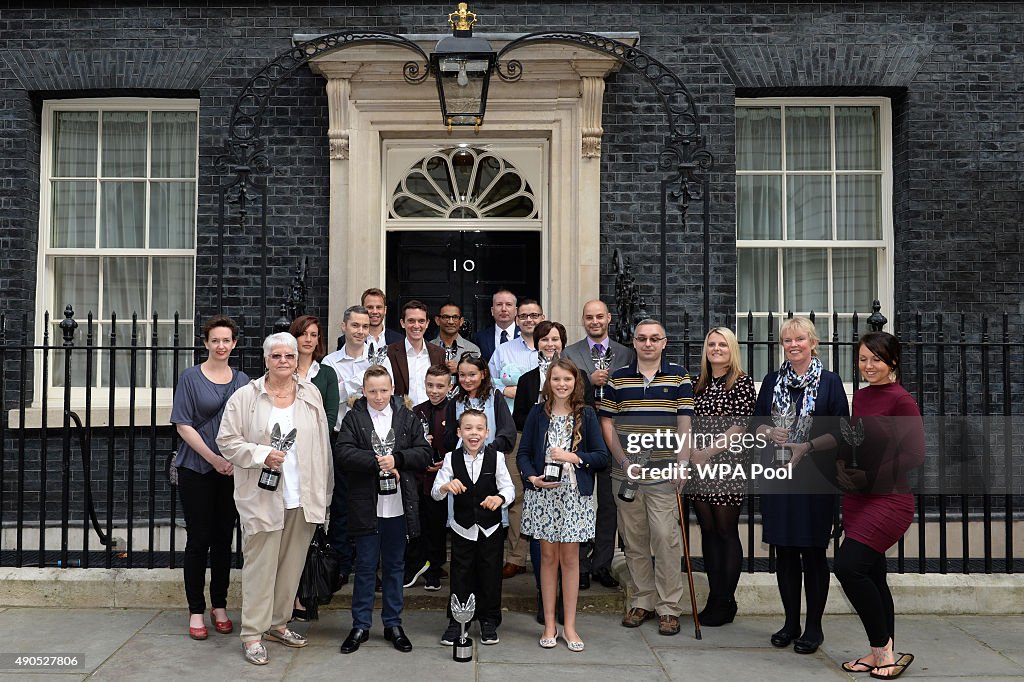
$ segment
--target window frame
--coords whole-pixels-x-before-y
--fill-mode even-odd
[[[788,249],[870,249],[875,251],[878,297],[883,310],[894,310],[894,259],[893,168],[893,139],[891,99],[884,97],[767,97],[763,98],[736,98],[734,107],[779,107],[783,109],[780,146],[781,164],[778,170],[735,170],[734,176],[774,176],[823,175],[823,170],[786,170],[786,119],[784,109],[790,107],[830,107],[830,167],[827,171],[831,180],[831,230],[835,236],[837,219],[836,175],[858,174],[836,168],[835,107],[854,106],[878,107],[878,121],[880,181],[880,238],[875,240],[807,239],[787,239],[789,219],[785,187],[781,193],[781,214],[783,239],[739,239],[739,209],[737,205],[735,230],[738,267],[740,249],[775,249],[777,261],[776,285],[780,310],[771,311],[777,323],[774,336],[778,341],[778,326],[786,317],[784,289],[784,251]],[[834,285],[833,274],[833,258],[829,255],[826,266],[828,310],[814,310],[816,322],[827,316],[828,336],[822,335],[822,343],[831,341]],[[736,322],[747,319],[748,310],[739,311],[737,291]],[[768,318],[768,311],[751,311],[755,321]],[[840,313],[840,320],[852,318],[852,311],[834,311]],[[859,317],[859,330],[866,330],[866,314]],[[793,314],[806,316],[810,311],[794,309]],[[737,269],[736,286],[741,284]]]
[[[148,259],[146,287],[147,306],[151,307],[154,271],[152,257],[185,257],[192,260],[193,309],[189,318],[181,318],[182,323],[194,326],[196,266],[198,251],[199,160],[200,150],[199,99],[115,97],[103,98],[52,99],[43,101],[40,142],[40,185],[34,338],[41,347],[46,329],[44,313],[48,311],[55,288],[53,258],[63,256],[75,256],[101,259],[111,257],[139,257]],[[96,241],[91,248],[71,247],[51,247],[51,224],[53,204],[52,181],[65,177],[54,175],[54,131],[56,113],[65,111],[97,112],[100,122],[105,111],[147,111],[146,175],[138,179],[146,183],[145,232],[148,243],[152,181],[152,113],[162,111],[190,111],[196,114],[196,141],[194,179],[195,187],[193,211],[195,228],[191,248],[103,248]],[[48,408],[64,404],[64,386],[54,383],[57,352],[63,340],[52,332],[52,323],[63,320],[64,307],[59,310],[49,310],[51,327],[49,359],[51,368],[46,389]],[[41,408],[43,392],[42,350],[35,350],[34,357],[32,408]],[[100,365],[96,364],[90,402],[96,407],[105,408],[109,406],[110,386],[102,386]],[[152,406],[153,387],[148,385],[150,368],[147,361],[143,386],[134,387],[136,407]],[[155,393],[156,405],[169,407],[173,397],[173,387],[157,387]],[[72,405],[85,406],[87,386],[71,386]],[[139,339],[139,348],[148,347],[151,339],[151,316],[140,320],[146,331]],[[75,319],[84,338],[86,321],[89,311],[75,309]],[[128,386],[116,386],[113,399],[120,404],[132,389]],[[106,346],[109,330],[105,328],[93,338],[96,345]],[[99,225],[101,195],[97,193],[96,221]],[[131,323],[131,318],[118,317],[118,325]],[[97,293],[102,301],[102,277]],[[173,318],[161,318],[161,326]],[[97,131],[102,144],[102,126]],[[97,183],[102,182],[103,175],[96,175]],[[128,346],[131,340],[124,338],[124,346]],[[101,163],[102,154],[98,154],[97,164]]]

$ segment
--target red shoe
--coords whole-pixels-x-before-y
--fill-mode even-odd
[[[206,626],[196,628],[189,626],[189,636],[194,640],[206,640],[208,637],[208,630]]]
[[[231,620],[227,619],[223,621],[217,621],[215,617],[212,608],[210,614],[216,631],[221,634],[229,634],[233,632],[233,624]],[[205,636],[201,638],[205,640]]]

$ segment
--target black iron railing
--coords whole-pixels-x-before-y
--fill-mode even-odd
[[[0,314],[0,420],[0,566],[164,567],[180,565],[182,544],[175,532],[179,515],[176,492],[168,480],[167,467],[176,436],[168,418],[176,377],[205,354],[194,333],[192,321],[172,321],[170,334],[159,334],[160,319],[133,320],[124,333],[111,321],[79,320],[69,305],[58,328],[61,338],[50,337],[50,319],[44,320],[42,339],[34,340],[27,315],[16,322]],[[904,348],[903,382],[926,415],[975,415],[1006,419],[991,422],[1006,431],[977,433],[938,431],[939,451],[956,453],[930,462],[940,481],[953,481],[949,492],[918,493],[916,525],[898,547],[891,567],[898,572],[1015,572],[1022,569],[1015,524],[1024,518],[1014,482],[1004,481],[999,494],[956,493],[957,476],[1020,473],[1024,462],[1009,420],[1024,413],[1024,346],[1019,315],[896,315],[888,327],[901,337]],[[867,329],[864,315],[853,316],[848,338],[823,338],[820,352],[854,389],[860,384],[852,359],[857,337]],[[745,509],[748,571],[773,570],[773,556],[760,545],[758,499],[750,496]],[[765,338],[754,338],[752,331],[739,339],[745,366],[754,366],[758,355],[774,366],[778,344],[775,318]],[[667,330],[677,342],[673,359],[696,368],[704,333],[685,322],[682,328]],[[243,334],[230,363],[254,377],[262,371],[261,337]]]

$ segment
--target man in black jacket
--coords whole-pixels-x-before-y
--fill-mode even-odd
[[[356,560],[352,604],[353,628],[341,646],[341,654],[353,653],[368,639],[371,626],[376,568],[380,561],[382,568],[382,617],[385,638],[400,652],[411,651],[412,645],[401,626],[401,613],[404,605],[403,586],[406,537],[419,536],[418,499],[415,476],[431,463],[431,447],[426,440],[419,419],[393,395],[393,383],[386,369],[380,366],[371,366],[363,375],[363,395],[344,418],[335,448],[335,468],[347,472],[349,484],[349,505],[348,530],[356,545]],[[391,494],[378,494],[380,474],[395,474],[399,480],[398,490]],[[373,433],[384,443],[392,431],[394,435],[393,451],[389,454],[378,454],[373,447]]]

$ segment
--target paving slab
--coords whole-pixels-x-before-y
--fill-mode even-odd
[[[0,614],[0,630],[3,634],[2,652],[7,653],[62,654],[77,654],[83,657],[82,668],[68,672],[85,673],[94,671],[117,650],[159,613],[155,610],[20,608],[10,608]]]
[[[1005,616],[1001,617],[962,617],[949,621],[954,625],[976,639],[1018,664],[1024,667],[1024,616]]]
[[[825,680],[843,680],[849,678],[825,658],[816,655],[800,656],[792,652],[775,649],[770,647],[766,649],[726,649],[684,650],[676,648],[655,648],[654,651],[672,680],[742,680],[749,682],[784,680],[788,682],[821,682]]]
[[[478,681],[483,682],[505,682],[522,679],[597,682],[622,682],[627,679],[645,682],[652,682],[669,679],[660,666],[641,666],[595,665],[580,663],[576,665],[552,667],[546,664],[481,663],[478,667]]]
[[[230,680],[283,680],[290,664],[299,650],[267,643],[271,663],[264,666],[254,666],[244,660],[238,635],[218,635],[213,632],[207,640],[196,642],[185,635],[164,635],[142,634],[134,636],[106,661],[89,679],[98,681],[107,680],[121,682],[125,680],[192,680],[205,677]]]
[[[896,650],[913,653],[916,659],[910,671],[916,673],[913,678],[929,676],[968,676],[973,678],[1015,676],[1024,676],[1024,666],[971,635],[958,625],[963,617],[952,618],[943,616],[896,616]],[[868,651],[866,636],[858,618],[852,617],[827,617],[825,623],[826,640],[821,649],[838,667],[843,661],[860,657]],[[1019,628],[1005,633],[1005,646],[1013,646],[1019,654],[1024,650],[1024,636]],[[993,617],[994,622],[1003,624],[1003,617]]]
[[[577,619],[577,630],[587,647],[583,653],[569,652],[561,638],[557,647],[550,650],[541,649],[537,642],[544,629],[532,617],[518,612],[504,615],[502,626],[498,629],[501,641],[498,645],[479,647],[479,658],[482,663],[512,663],[585,664],[655,666],[659,663],[636,629],[624,628],[618,625],[618,618],[610,615],[578,614]],[[473,636],[478,639],[475,630]]]

